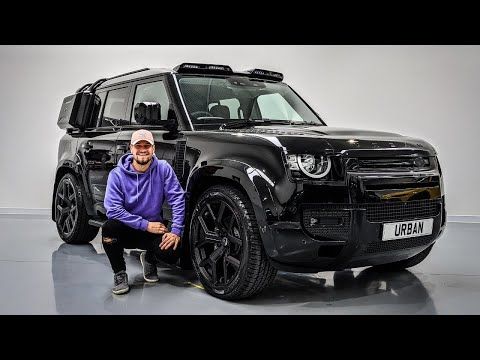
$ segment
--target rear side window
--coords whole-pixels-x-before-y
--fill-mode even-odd
[[[135,105],[141,102],[155,102],[160,104],[161,108],[161,120],[168,120],[168,112],[170,108],[170,101],[168,97],[166,89],[163,81],[156,81],[154,82],[146,83],[137,85],[131,113],[130,115],[131,123],[136,124],[134,113]]]
[[[103,127],[124,125],[128,125],[129,121],[125,119],[125,109],[129,93],[128,91],[128,87],[124,87],[126,88],[115,89],[108,92],[105,104],[100,126]]]

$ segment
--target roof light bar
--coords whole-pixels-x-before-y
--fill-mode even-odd
[[[182,63],[173,69],[179,73],[187,73],[200,74],[204,73],[213,74],[233,74],[232,70],[229,66],[225,65],[208,64],[194,63]]]
[[[260,79],[266,79],[276,81],[283,81],[283,74],[281,73],[267,70],[259,69],[251,69],[246,72],[249,73],[251,77],[252,77]]]

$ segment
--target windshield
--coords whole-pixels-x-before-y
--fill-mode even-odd
[[[320,119],[293,90],[283,83],[278,83],[248,79],[247,77],[234,76],[226,78],[183,75],[178,77],[179,87],[194,128],[199,129],[206,127],[218,127],[225,124],[243,122],[258,122],[293,125],[324,125]]]

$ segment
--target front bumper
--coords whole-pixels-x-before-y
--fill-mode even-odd
[[[337,203],[333,201],[326,203],[317,202],[308,204],[303,201],[296,215],[286,221],[279,221],[268,225],[268,232],[272,237],[273,248],[266,249],[273,265],[280,270],[295,272],[315,272],[384,264],[407,259],[419,253],[435,242],[444,230],[446,223],[445,198],[440,187],[434,184],[439,178],[418,178],[417,187],[408,185],[412,178],[396,178],[383,179],[376,177],[360,179],[352,182],[358,186],[349,186],[345,191],[347,195]],[[382,241],[383,223],[406,221],[433,218],[433,227],[431,235],[394,240]],[[398,187],[403,181],[403,188],[400,192]],[[320,195],[318,200],[324,198]],[[318,222],[325,219],[324,223]],[[309,196],[304,198],[311,200]]]

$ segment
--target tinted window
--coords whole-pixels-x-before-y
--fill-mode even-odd
[[[166,89],[163,81],[157,81],[144,84],[137,85],[131,113],[130,118],[132,124],[136,124],[134,117],[134,111],[136,103],[145,102],[155,102],[161,104],[161,120],[168,120],[168,113],[170,106],[170,101],[168,97]]]
[[[100,127],[101,126],[124,125],[129,124],[129,120],[125,120],[125,107],[128,95],[128,87],[125,88],[117,89],[109,91],[107,97]]]

